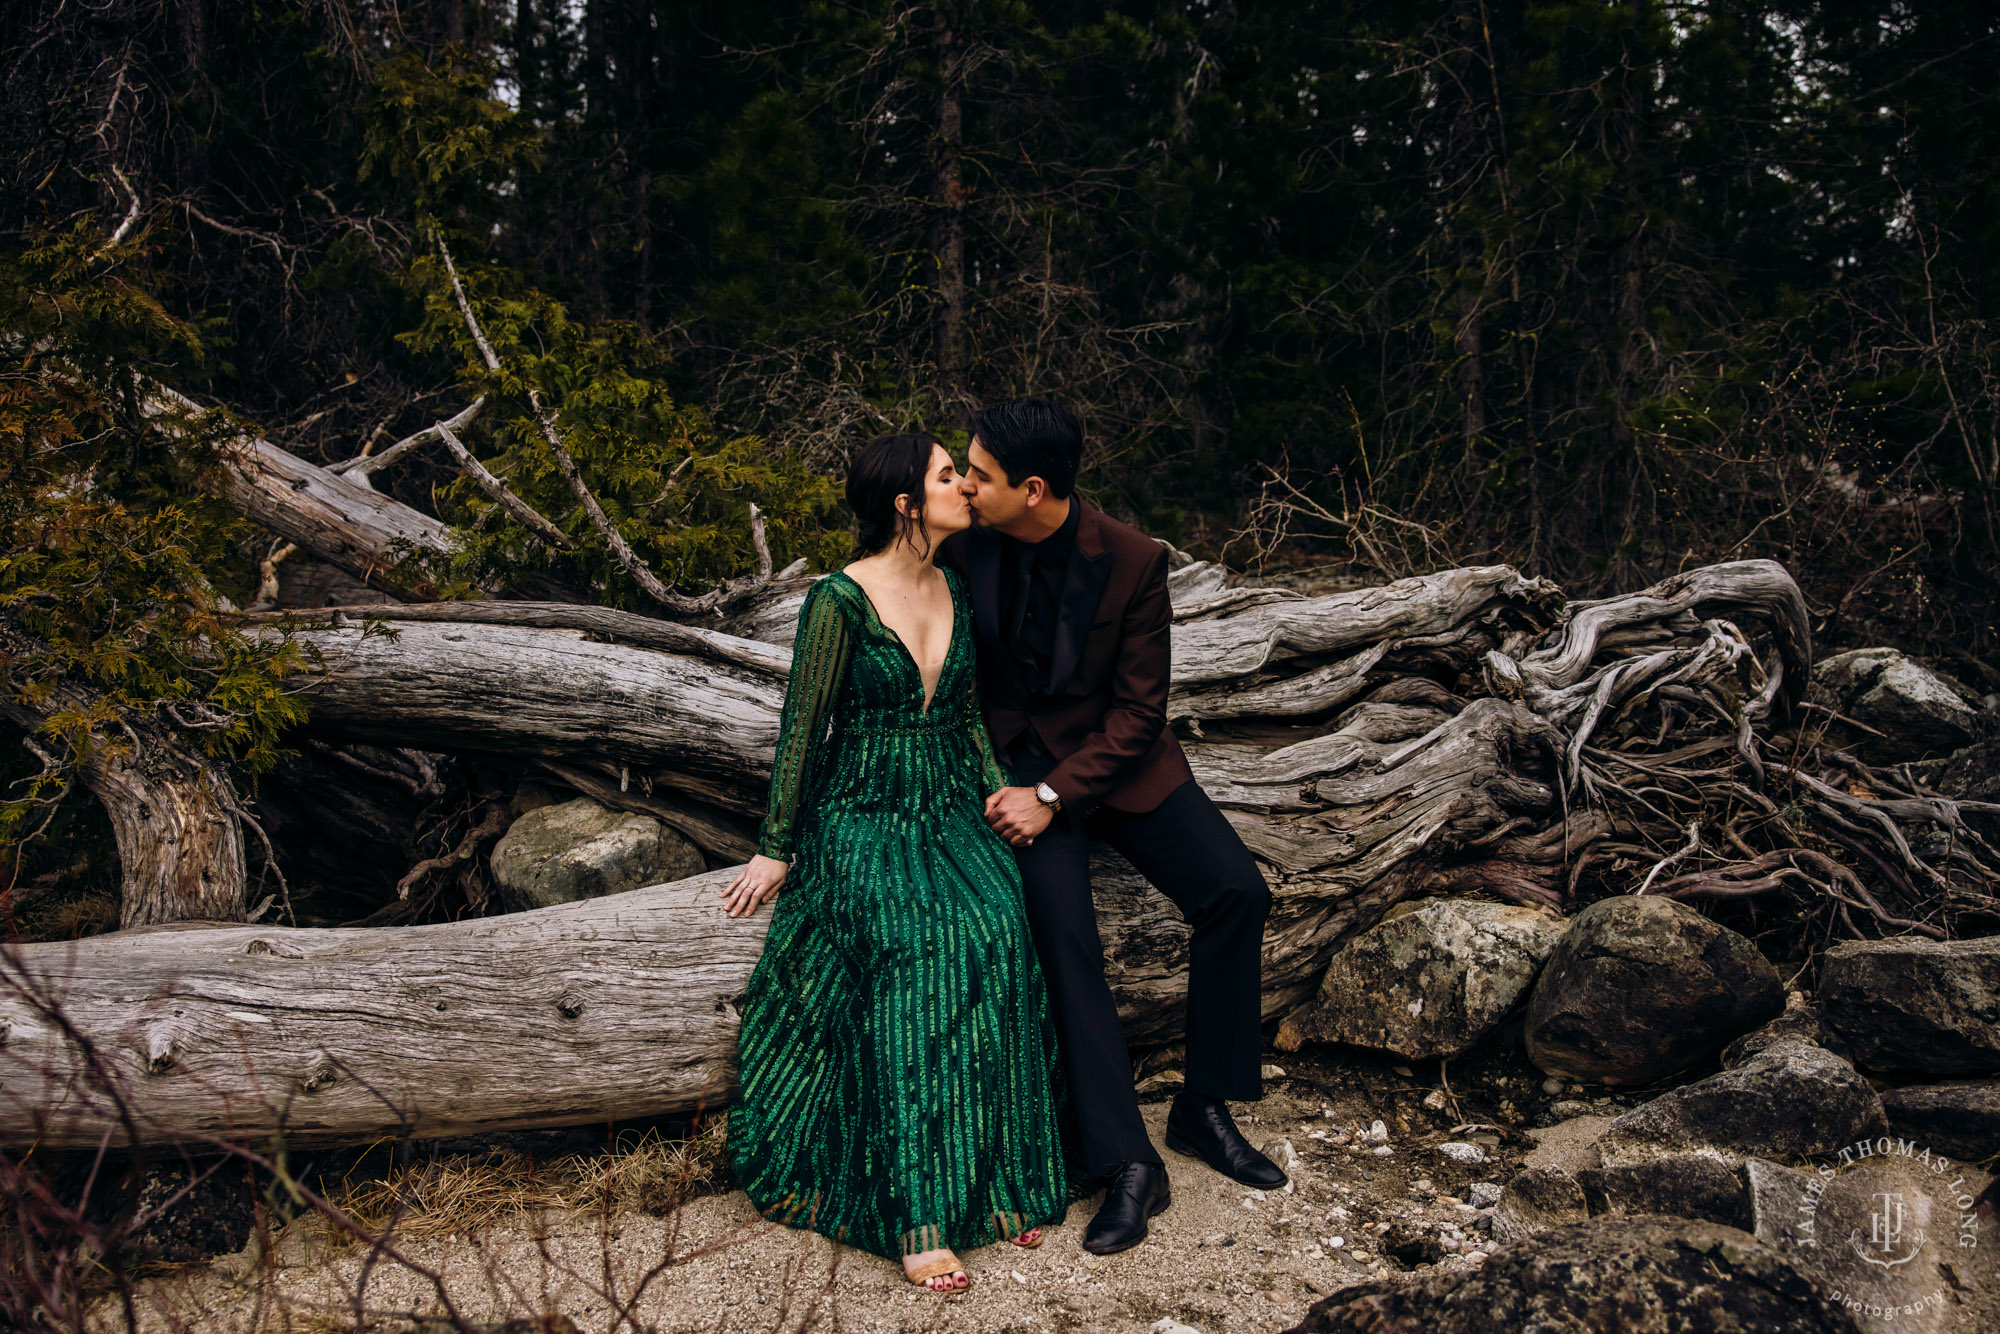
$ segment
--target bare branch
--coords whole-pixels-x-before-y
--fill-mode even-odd
[[[256,593],[248,608],[252,612],[269,610],[276,607],[279,594],[279,581],[278,566],[298,549],[295,542],[281,541],[275,544],[269,554],[259,562],[260,582]]]
[[[435,238],[453,288],[455,298],[469,331],[481,353],[483,361],[489,371],[498,374],[501,370],[500,362],[477,320],[456,269],[453,258],[441,234]]]
[[[1688,842],[1681,848],[1656,862],[1634,893],[1635,896],[1644,896],[1662,871],[1679,864],[1697,851],[1701,845],[1701,827],[1698,819],[1688,825]]]
[[[553,547],[566,551],[572,548],[571,542],[559,529],[511,491],[505,482],[487,469],[459,439],[453,429],[441,421],[432,428],[480,488],[511,515]]]
[[[767,542],[762,512],[754,501],[749,506],[751,538],[757,561],[757,577],[760,582],[771,580],[773,573],[773,559]]]
[[[130,206],[126,214],[99,252],[100,257],[113,250],[125,240],[139,219],[142,201],[138,192],[117,164],[111,162],[109,169],[130,198]]]
[[[443,430],[461,431],[477,418],[487,400],[482,394],[455,416],[430,425],[398,441],[379,453],[371,453],[367,444],[357,456],[328,466],[325,471],[338,475],[357,475],[365,477],[393,463],[412,450],[432,441],[441,439]]]

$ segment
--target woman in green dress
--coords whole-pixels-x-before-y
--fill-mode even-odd
[[[742,1095],[730,1113],[730,1152],[737,1178],[765,1216],[901,1261],[912,1281],[941,1292],[970,1286],[955,1251],[1006,1239],[1035,1246],[1069,1201],[1055,1105],[1058,1061],[1046,992],[1033,953],[1014,855],[983,820],[984,797],[1010,782],[995,760],[977,704],[970,604],[955,575],[932,564],[934,544],[971,521],[949,453],[928,434],[877,438],[856,455],[846,491],[859,523],[856,561],[813,585],[801,613],[759,853],[722,894],[732,917],[776,899],[765,950],[749,984],[738,1045]]]

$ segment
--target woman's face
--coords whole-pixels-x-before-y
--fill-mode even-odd
[[[924,524],[930,535],[933,545],[950,534],[967,528],[971,521],[968,499],[961,490],[961,480],[950,454],[940,445],[933,447],[921,501]]]

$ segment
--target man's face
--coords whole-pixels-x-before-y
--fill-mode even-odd
[[[975,436],[969,445],[967,469],[961,481],[961,488],[971,507],[975,524],[1004,531],[1026,514],[1030,506],[1031,490],[1039,495],[1039,479],[1027,478],[1017,487],[1009,484],[1004,470]]]

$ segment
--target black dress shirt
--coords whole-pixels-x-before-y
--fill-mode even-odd
[[[1080,507],[1073,503],[1060,528],[1039,542],[1031,543],[1010,537],[1004,540],[1001,621],[1022,691],[1031,700],[1047,694],[1062,593],[1080,519]]]

